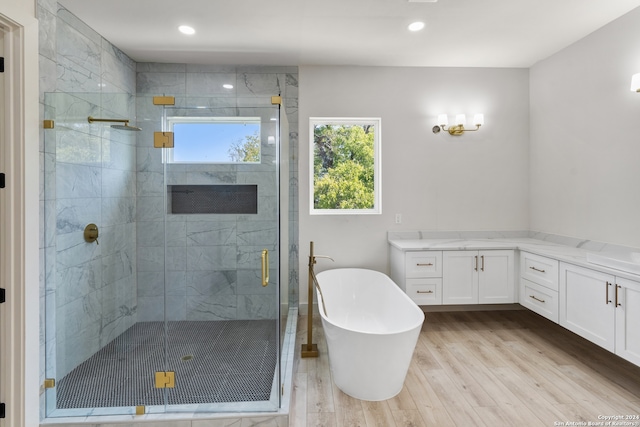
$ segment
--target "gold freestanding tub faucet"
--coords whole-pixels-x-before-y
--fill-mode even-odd
[[[330,256],[314,255],[314,244],[312,240],[310,243],[309,267],[308,288],[308,311],[307,334],[307,344],[302,344],[301,355],[302,358],[317,357],[319,356],[317,345],[312,342],[313,303],[313,294],[314,286],[317,288],[320,295],[320,299],[319,304],[322,303],[322,309],[328,318],[328,315],[321,289],[314,273],[314,267],[317,258],[323,258],[333,260]]]

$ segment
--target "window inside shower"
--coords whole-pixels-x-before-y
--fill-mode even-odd
[[[260,117],[167,117],[168,130],[174,133],[174,148],[167,151],[169,163],[261,163],[261,134]]]

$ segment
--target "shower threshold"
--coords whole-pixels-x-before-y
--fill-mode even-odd
[[[135,324],[61,379],[56,387],[56,407],[60,409],[193,404],[268,401],[271,394],[277,360],[277,341],[275,320],[231,320],[227,321],[176,321],[167,323],[167,335],[165,347],[165,322],[140,322]],[[155,389],[155,371],[175,371],[175,388]]]

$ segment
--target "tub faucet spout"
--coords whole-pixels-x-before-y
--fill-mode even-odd
[[[328,256],[320,255],[314,255],[310,256],[310,262],[311,260],[312,264],[316,264],[318,262],[315,260],[319,258],[324,259],[328,259],[332,261],[334,261],[334,259]],[[312,241],[311,243],[313,243]]]
[[[310,242],[309,268],[308,287],[308,309],[307,340],[307,344],[302,344],[301,357],[305,358],[310,357],[318,357],[319,353],[317,348],[317,344],[312,343],[313,302],[313,291],[315,286],[318,291],[325,316],[328,316],[321,288],[316,278],[314,271],[314,266],[317,262],[318,258],[334,261],[332,257],[321,255],[313,255],[314,242]]]

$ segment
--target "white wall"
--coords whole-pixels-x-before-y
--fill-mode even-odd
[[[300,303],[307,302],[306,277],[310,241],[315,241],[315,253],[332,256],[336,262],[319,261],[317,271],[341,266],[364,267],[388,272],[387,231],[444,230],[528,230],[529,73],[527,69],[353,67],[303,66],[299,68],[300,172]],[[309,117],[382,117],[382,215],[309,216]],[[485,113],[485,124],[479,132],[453,137],[445,133],[433,134],[431,129],[439,112],[451,115],[464,111],[469,119],[477,112]],[[402,213],[402,224],[395,224],[395,213]]]
[[[632,74],[640,72],[640,44],[638,40],[640,24],[640,7],[620,18],[553,56],[538,63],[530,69],[531,95],[530,184],[531,230],[636,247],[640,247],[640,94],[631,92],[629,88]]]

